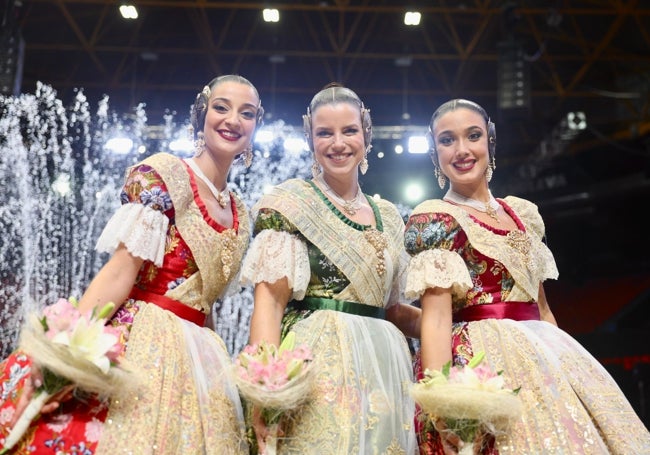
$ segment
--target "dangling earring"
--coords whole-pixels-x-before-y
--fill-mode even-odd
[[[446,181],[447,181],[446,177],[441,171],[438,166],[435,166],[434,171],[434,175],[436,176],[440,189],[444,189],[446,185]]]
[[[359,167],[360,172],[364,175],[365,175],[368,169],[368,161],[366,157],[364,157],[364,158],[360,164]]]
[[[321,173],[322,171],[319,163],[314,159],[314,161],[311,167],[311,170],[313,178],[317,178]]]
[[[493,176],[493,172],[496,167],[495,158],[493,157],[491,161],[489,163],[485,173],[486,179],[488,183],[490,182]]]
[[[370,151],[373,145],[369,145],[366,149],[364,157],[362,161],[359,166],[359,169],[362,174],[365,175],[368,169],[368,165],[369,165],[367,158],[367,156]]]
[[[253,151],[252,153],[253,147],[250,143],[248,147],[244,149],[243,153],[244,163],[247,169],[251,166],[253,158]]]
[[[199,157],[205,150],[204,132],[198,132],[197,134],[197,138],[194,142],[195,150],[194,157]]]

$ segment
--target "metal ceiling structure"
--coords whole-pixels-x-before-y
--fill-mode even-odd
[[[377,131],[374,152],[385,152],[385,158],[371,157],[371,170],[364,178],[365,189],[399,202],[403,182],[421,179],[429,184],[428,197],[441,195],[433,180],[431,164],[427,156],[394,155],[392,148],[405,131],[423,129],[436,105],[451,98],[464,97],[479,102],[491,113],[498,129],[497,166],[493,188],[495,195],[516,194],[536,201],[546,220],[551,245],[565,273],[580,275],[615,268],[625,271],[650,270],[650,252],[641,229],[625,221],[635,207],[647,208],[650,186],[650,3],[637,0],[410,1],[392,0],[281,1],[133,0],[141,15],[134,21],[123,20],[113,0],[6,0],[3,33],[19,33],[24,43],[21,91],[34,91],[37,80],[52,85],[64,99],[72,97],[75,89],[82,88],[92,103],[108,93],[111,107],[125,113],[144,101],[150,125],[162,121],[165,111],[186,117],[196,92],[215,75],[236,72],[249,78],[258,88],[270,122],[279,119],[297,126],[311,96],[328,82],[339,81],[357,91],[371,111]],[[420,11],[423,21],[415,28],[402,24],[406,9]],[[264,23],[261,10],[271,5],[280,11],[279,23]],[[583,113],[586,123],[579,126],[575,119],[567,120],[568,113]],[[521,105],[510,103],[515,96]]]

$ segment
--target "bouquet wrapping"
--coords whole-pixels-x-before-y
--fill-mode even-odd
[[[279,348],[274,345],[264,342],[246,346],[234,361],[235,381],[243,397],[260,410],[262,418],[268,427],[270,435],[266,439],[265,455],[275,455],[277,447],[277,440],[280,419],[286,412],[298,409],[302,405],[309,400],[313,385],[313,357],[309,348],[303,345],[295,347],[295,332],[289,332],[282,341]]]
[[[8,453],[21,438],[29,427],[32,420],[39,415],[42,407],[50,398],[66,389],[72,390],[77,389],[103,397],[109,397],[134,385],[130,373],[120,359],[124,351],[120,329],[106,326],[106,317],[114,307],[113,303],[106,304],[99,312],[95,309],[89,315],[82,315],[77,308],[77,301],[73,298],[59,300],[54,304],[46,307],[41,314],[30,313],[21,331],[19,343],[19,349],[29,355],[34,365],[41,371],[42,381],[34,385],[35,389],[32,398],[18,418],[4,441],[1,453]]]
[[[459,454],[475,454],[476,445],[482,443],[482,435],[489,434],[495,435],[507,431],[510,424],[521,416],[522,406],[518,395],[519,389],[505,389],[502,371],[495,373],[490,368],[480,364],[484,357],[484,352],[475,355],[465,367],[451,367],[451,362],[447,363],[441,371],[425,370],[423,379],[411,386],[410,393],[415,402],[421,407],[425,419],[429,420],[440,433],[449,432],[455,434],[461,441]]]

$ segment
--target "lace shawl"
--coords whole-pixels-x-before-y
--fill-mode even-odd
[[[544,223],[536,207],[532,202],[509,195],[504,200],[513,210],[522,223],[529,248],[528,253],[524,254],[509,241],[508,236],[498,234],[482,226],[471,218],[469,214],[461,208],[441,200],[428,200],[417,206],[411,214],[432,213],[446,213],[454,217],[466,234],[471,245],[483,254],[502,263],[515,280],[515,285],[509,296],[510,301],[537,299],[539,284],[547,279],[557,279],[558,271],[552,253],[542,240],[544,235]],[[409,269],[406,294],[411,297],[421,295],[428,286],[446,287],[455,286],[454,292],[464,292],[471,283],[467,269],[460,266],[461,257],[454,252],[431,254],[431,250],[420,253],[412,259]],[[432,260],[434,264],[426,264]]]
[[[209,312],[215,300],[224,293],[228,285],[238,273],[244,253],[248,245],[250,233],[250,223],[247,209],[239,198],[234,194],[239,222],[238,230],[227,229],[219,233],[207,223],[194,199],[189,174],[179,158],[167,153],[158,153],[147,158],[141,162],[155,169],[164,181],[173,203],[175,215],[175,224],[191,251],[199,271],[175,288],[168,291],[166,296],[180,301],[194,308]],[[131,254],[153,261],[158,266],[162,265],[170,220],[161,212],[145,207],[140,204],[128,203],[118,209],[105,228],[96,247],[102,251],[114,251],[121,241],[125,245]]]
[[[310,242],[319,248],[328,259],[348,277],[350,284],[335,297],[339,299],[351,301],[382,307],[397,301],[399,284],[407,258],[403,245],[404,223],[394,205],[384,200],[375,201],[379,209],[388,246],[385,251],[386,272],[382,277],[376,271],[377,253],[374,248],[366,239],[362,230],[355,229],[330,210],[307,182],[297,179],[291,179],[275,187],[271,192],[264,195],[252,209],[252,217],[257,218],[260,208],[270,208],[282,214]],[[296,298],[303,298],[310,272],[306,246],[303,240],[284,232],[275,232],[262,235],[263,231],[252,242],[243,267],[242,278],[247,282],[273,281],[286,276],[295,287],[293,291]],[[287,264],[291,260],[295,260],[295,264]],[[271,242],[279,242],[276,246]]]

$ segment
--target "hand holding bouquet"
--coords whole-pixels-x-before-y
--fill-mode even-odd
[[[236,382],[243,397],[259,410],[262,420],[269,430],[269,435],[266,439],[266,447],[264,453],[268,455],[274,455],[276,451],[279,421],[285,412],[297,409],[309,399],[313,382],[312,354],[307,346],[295,346],[295,332],[289,332],[283,340],[279,348],[274,345],[264,342],[246,346],[236,359],[234,365]]]
[[[495,373],[488,367],[480,364],[484,357],[484,352],[475,354],[466,367],[452,367],[450,361],[439,371],[425,370],[424,377],[410,388],[411,396],[422,409],[425,416],[435,425],[442,423],[442,428],[438,428],[439,432],[450,432],[456,435],[462,442],[459,454],[475,454],[474,445],[486,433],[494,435],[507,430],[508,425],[521,416],[522,406],[517,395],[519,389],[505,389],[502,371]]]
[[[2,453],[7,453],[20,439],[28,428],[32,420],[38,416],[48,400],[76,388],[88,393],[95,393],[103,397],[111,395],[127,385],[127,371],[118,366],[118,361],[124,350],[120,335],[120,330],[106,325],[106,317],[114,307],[113,303],[106,304],[100,311],[94,311],[89,315],[83,315],[78,311],[76,299],[60,299],[54,304],[46,307],[40,315],[33,314],[29,316],[21,332],[19,349],[31,357],[35,369],[40,371],[40,377],[34,380],[35,389],[30,401],[15,422],[11,431],[4,442]]]

